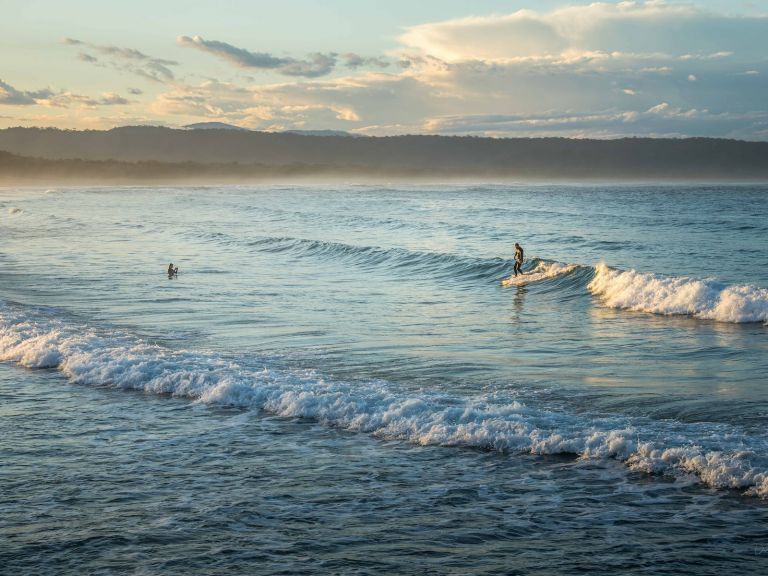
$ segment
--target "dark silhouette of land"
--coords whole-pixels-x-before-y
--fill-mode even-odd
[[[362,180],[374,178],[389,178],[386,172],[361,167],[347,166],[314,165],[299,163],[279,165],[232,163],[160,162],[151,161],[125,162],[109,160],[57,160],[20,156],[0,151],[0,185],[32,185],[36,184],[57,185],[96,184],[151,184],[160,183],[201,184],[292,181],[333,180],[339,176],[355,177]],[[401,172],[402,177],[424,178],[424,174],[416,171]]]
[[[480,180],[652,180],[675,179],[698,180],[768,180],[768,143],[708,138],[667,139],[639,138],[600,140],[554,138],[527,138],[505,139],[411,135],[387,137],[359,137],[260,132],[228,129],[180,130],[158,127],[126,127],[103,131],[79,131],[13,127],[0,132],[0,182],[11,183],[77,183],[223,182],[344,177],[349,178],[442,180],[451,179]]]

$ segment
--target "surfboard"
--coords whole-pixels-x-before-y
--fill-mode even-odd
[[[556,277],[570,272],[578,267],[573,264],[564,264],[549,262],[539,262],[533,269],[527,272],[518,274],[517,276],[512,275],[501,280],[501,287],[524,286],[530,284],[552,279]]]
[[[524,286],[529,283],[537,280],[534,277],[538,276],[538,279],[543,279],[544,275],[542,274],[524,274],[522,273],[517,276],[511,276],[507,278],[501,280],[501,287]]]
[[[554,271],[547,269],[540,271],[534,270],[526,273],[522,273],[517,276],[513,275],[500,281],[502,287],[522,286],[554,278],[560,274],[567,272],[569,269]]]

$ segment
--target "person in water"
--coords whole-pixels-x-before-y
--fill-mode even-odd
[[[519,243],[515,243],[515,251],[514,255],[515,263],[513,270],[514,272],[514,276],[518,275],[519,271],[521,275],[523,274],[521,268],[522,264],[524,260],[524,252],[522,248]]]
[[[178,274],[178,267],[174,267],[173,263],[170,263],[168,267],[168,276],[171,277]]]

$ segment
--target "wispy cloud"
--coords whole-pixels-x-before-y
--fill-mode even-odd
[[[76,46],[83,50],[88,50],[99,55],[98,57],[91,53],[83,51],[78,53],[78,59],[99,66],[106,66],[117,70],[131,73],[152,81],[164,83],[172,81],[176,78],[171,67],[177,66],[178,62],[166,59],[152,57],[136,49],[107,45],[95,44],[67,37],[62,40],[63,45]]]
[[[4,81],[0,80],[0,105],[20,106],[33,105],[39,101],[51,97],[54,93],[49,89],[43,89],[35,91],[26,91],[17,89]]]
[[[266,52],[252,52],[232,45],[228,43],[215,40],[206,40],[199,36],[179,36],[177,42],[180,46],[194,48],[214,55],[240,67],[274,71],[287,76],[317,77],[326,75],[332,72],[337,62],[337,55],[333,53],[326,54],[320,53],[310,54],[305,60],[286,57],[278,57]]]
[[[272,71],[287,76],[314,78],[330,75],[340,64],[349,69],[370,68],[385,68],[389,66],[389,61],[382,57],[366,57],[352,52],[341,54],[333,53],[313,53],[302,59],[285,56],[277,56],[268,52],[253,52],[222,41],[214,40],[209,40],[196,36],[179,36],[176,41],[179,46],[194,48],[222,59],[234,65],[242,68]]]
[[[768,125],[768,111],[744,114],[728,113],[715,113],[705,110],[672,108],[666,103],[661,103],[644,112],[633,112],[609,110],[586,113],[550,113],[527,115],[478,115],[437,117],[428,120],[421,128],[428,132],[444,134],[473,134],[489,136],[521,136],[526,137],[541,136],[594,137],[612,138],[634,136],[667,137],[707,136],[737,138],[754,137],[756,127]]]
[[[54,91],[48,88],[34,91],[26,91],[20,90],[1,80],[0,81],[0,105],[17,106],[26,106],[39,105],[48,107],[65,108],[76,106],[87,108],[92,108],[98,106],[118,106],[130,104],[129,100],[115,93],[107,92],[96,98],[67,91]]]
[[[390,62],[384,58],[378,57],[367,57],[351,52],[340,55],[346,67],[353,69],[357,69],[363,67],[368,67],[385,68],[389,67]]]
[[[348,105],[309,98],[289,98],[276,87],[273,93],[258,87],[244,88],[227,82],[207,81],[197,86],[176,85],[172,91],[159,95],[153,103],[151,109],[153,113],[161,115],[173,115],[185,118],[203,118],[234,123],[252,128],[267,130],[297,129],[308,126],[327,125],[339,122],[345,123],[356,122],[360,119],[353,107]],[[286,83],[286,88],[292,85]]]
[[[117,94],[107,92],[96,98],[65,91],[59,93],[53,94],[46,98],[37,100],[37,104],[51,107],[66,108],[77,106],[84,108],[91,108],[99,106],[121,106],[130,104],[131,101]]]

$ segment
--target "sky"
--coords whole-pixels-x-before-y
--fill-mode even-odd
[[[199,122],[224,122],[255,130],[342,130],[357,134],[382,136],[407,133],[507,137],[553,136],[603,138],[634,136],[676,137],[705,136],[768,141],[768,0],[741,0],[564,2],[547,0],[298,0],[264,1],[226,0],[102,1],[0,0],[0,126],[46,126],[71,129],[107,129],[117,126],[147,124],[177,127]]]

